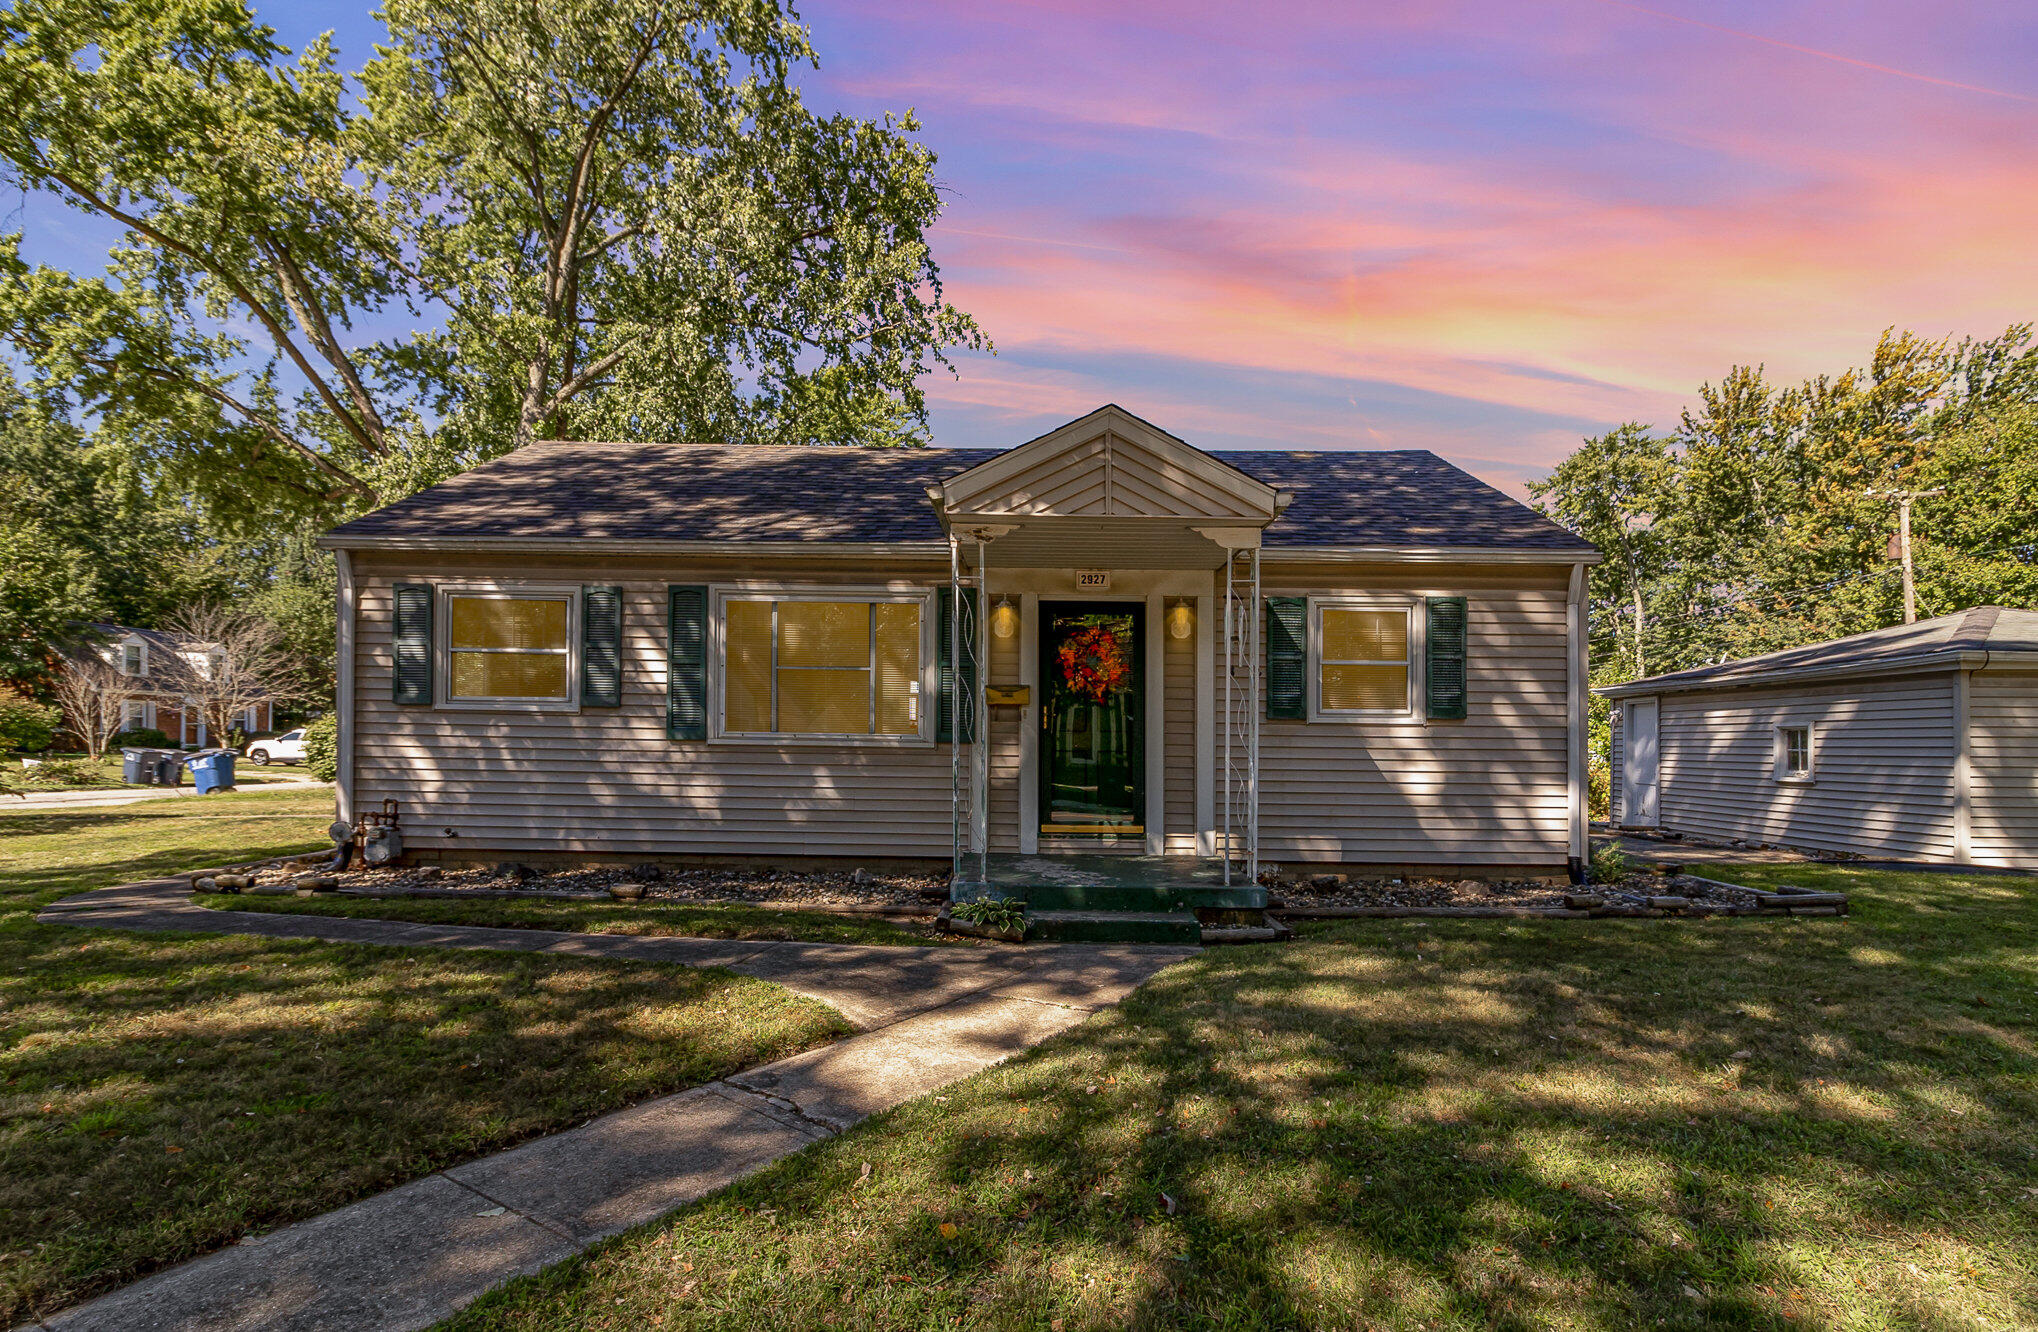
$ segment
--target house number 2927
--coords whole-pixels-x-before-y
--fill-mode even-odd
[[[1109,570],[1077,570],[1077,590],[1090,591],[1109,590],[1111,577]]]

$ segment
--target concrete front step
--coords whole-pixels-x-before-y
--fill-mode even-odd
[[[1006,895],[1022,897],[1031,911],[1167,913],[1202,910],[1264,910],[1269,903],[1266,889],[1244,884],[1228,887],[1187,884],[1070,884],[1033,883],[1006,887]]]
[[[1092,911],[1058,910],[1037,911],[1028,909],[1026,939],[1068,942],[1120,942],[1198,944],[1202,939],[1202,926],[1192,911]]]

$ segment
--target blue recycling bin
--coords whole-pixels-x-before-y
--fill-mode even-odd
[[[234,786],[234,752],[225,750],[197,754],[185,761],[192,773],[196,793],[203,795],[217,790],[230,789]]]

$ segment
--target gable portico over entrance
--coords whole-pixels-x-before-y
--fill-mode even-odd
[[[1194,681],[1196,853],[1220,857],[1225,877],[1256,878],[1260,668],[1259,555],[1262,533],[1284,510],[1290,496],[1111,404],[927,488],[951,547],[950,641],[957,645],[958,667],[944,683],[957,715],[973,717],[985,741],[953,755],[953,855],[958,879],[984,879],[991,842],[992,705],[987,690],[994,638],[1015,639],[1021,678],[1018,725],[1019,848],[1030,854],[1055,830],[1041,792],[1057,758],[1041,734],[1053,726],[1044,671],[1042,604],[1067,609],[1078,597],[1093,610],[1108,611],[1112,602],[1146,602],[1143,636],[1144,679],[1120,682],[1120,716],[1127,693],[1138,699],[1130,724],[1143,736],[1146,820],[1139,828],[1148,855],[1167,851],[1161,719],[1169,705],[1162,633],[1198,639]]]

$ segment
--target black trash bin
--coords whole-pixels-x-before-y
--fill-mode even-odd
[[[156,778],[156,764],[159,751],[143,748],[124,748],[122,749],[123,781],[129,784],[153,784]]]
[[[164,786],[177,787],[183,785],[185,774],[185,757],[180,753],[159,752],[159,756],[155,770],[155,784]]]

